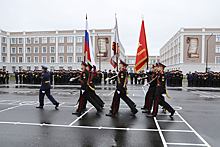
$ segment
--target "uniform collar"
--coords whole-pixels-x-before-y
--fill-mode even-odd
[[[82,70],[85,71],[87,69],[85,68]]]

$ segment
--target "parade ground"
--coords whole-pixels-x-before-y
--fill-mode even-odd
[[[0,147],[38,147],[42,146],[61,147],[110,147],[114,146],[127,147],[158,147],[167,146],[172,147],[207,146],[211,146],[215,147],[219,146],[220,142],[219,138],[220,134],[219,118],[220,114],[219,108],[220,102],[220,88],[209,88],[167,87],[171,99],[166,98],[167,102],[177,111],[171,120],[168,111],[165,115],[160,108],[157,118],[147,118],[145,113],[142,113],[140,108],[143,106],[144,98],[144,92],[141,85],[132,85],[128,84],[129,97],[136,103],[139,112],[134,116],[127,105],[122,101],[120,106],[119,113],[114,117],[104,116],[109,110],[115,88],[115,85],[102,85],[96,86],[96,93],[102,98],[105,103],[105,107],[100,114],[96,114],[96,109],[87,102],[87,109],[84,114],[79,117],[71,114],[77,109],[76,103],[79,97],[79,91],[80,85],[52,85],[51,93],[60,104],[57,111],[45,95],[45,105],[43,109],[37,109],[34,107],[38,106],[38,92],[41,85],[6,84],[0,86]]]

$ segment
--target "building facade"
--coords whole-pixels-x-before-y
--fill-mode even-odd
[[[9,32],[0,30],[0,41],[1,39],[0,48],[0,68],[6,69],[11,73],[15,71],[20,69],[29,70],[37,70],[41,69],[41,65],[44,65],[53,70],[64,69],[70,70],[73,69],[80,69],[80,62],[84,60],[84,54],[85,30],[64,30],[48,31],[26,32]],[[95,56],[95,60],[97,69],[101,68],[101,70],[105,69],[110,69],[114,68],[110,64],[112,42],[114,33],[113,29],[94,29],[90,31],[91,42]],[[119,45],[120,49],[120,59],[125,60],[125,50],[120,41]],[[101,65],[101,67],[98,66]]]
[[[129,67],[128,65],[128,71],[131,72],[129,71],[133,70],[134,73],[135,71],[134,70],[135,66],[136,56],[132,55],[126,55],[125,58],[125,62],[128,63]],[[148,67],[149,71],[151,69],[152,65],[156,65],[154,64],[160,62],[160,57],[156,55],[152,55],[154,56],[149,56],[149,60]],[[141,70],[144,70],[146,73],[147,69],[147,66],[146,66]]]
[[[206,59],[208,62],[208,67],[207,65],[208,70],[219,72],[220,70],[220,28],[181,28],[160,50],[160,61],[167,66],[165,70],[182,70],[184,74],[188,73],[190,71],[194,72],[196,71],[201,72],[205,72],[206,70]],[[209,37],[208,46],[208,53],[207,50],[207,40]],[[209,36],[213,33],[211,37]],[[207,59],[208,56],[208,61]]]

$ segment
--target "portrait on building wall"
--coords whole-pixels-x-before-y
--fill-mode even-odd
[[[187,54],[187,58],[199,58],[198,48],[199,46],[199,39],[197,38],[187,37],[186,41],[188,45]]]
[[[98,46],[97,44],[98,48],[98,53],[96,55],[97,57],[101,57],[99,56],[104,57],[108,57],[108,52],[107,45],[109,42],[108,38],[98,38]]]

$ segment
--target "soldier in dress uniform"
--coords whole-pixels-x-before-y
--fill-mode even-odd
[[[183,77],[182,71],[180,71],[180,87],[182,87],[182,83]]]
[[[167,84],[167,86],[170,86],[170,78],[171,76],[169,70],[166,72]]]
[[[6,72],[4,68],[3,73],[3,84],[7,83],[5,82],[6,80]]]
[[[178,86],[176,87],[180,86],[179,82],[180,84],[180,75],[179,70],[176,70],[175,78],[176,78],[175,82],[175,86]]]
[[[126,67],[129,65],[122,61],[120,61],[119,66],[120,71],[119,72],[117,76],[118,81],[117,84],[117,88],[116,88],[112,103],[110,112],[105,116],[115,116],[117,114],[119,107],[120,101],[120,99],[121,97],[130,108],[134,115],[139,111],[134,107],[136,107],[135,103],[127,96],[127,90],[126,86],[128,78],[128,73]]]
[[[148,74],[148,78],[147,76],[148,82],[151,82],[147,92],[145,96],[145,101],[144,106],[140,109],[143,109],[142,113],[150,113],[151,111],[152,106],[153,102],[154,94],[155,94],[156,86],[157,82],[155,78],[156,77],[157,67],[153,65],[150,72]]]
[[[6,83],[9,84],[9,74],[7,70],[6,75]]]
[[[217,75],[217,87],[220,87],[220,74],[218,72]]]
[[[141,79],[141,84],[143,84],[144,86],[145,82],[145,78],[143,78],[147,75],[143,72],[145,71],[143,70],[141,75],[142,81]]]
[[[139,73],[134,73],[135,84],[137,84],[137,80],[139,75],[137,74]]]
[[[161,63],[159,63],[158,67],[157,82],[155,94],[154,99],[154,105],[152,114],[146,116],[149,117],[156,117],[157,115],[158,109],[158,105],[160,105],[171,113],[170,117],[174,117],[173,116],[175,112],[175,110],[165,101],[164,94],[166,94],[166,89],[165,85],[166,81],[166,77],[164,73],[164,69],[166,66]]]
[[[115,76],[116,76],[116,74],[115,70],[113,70],[112,77]],[[112,83],[115,84],[115,82],[117,79],[117,77],[115,77]]]
[[[19,74],[17,69],[14,73],[15,74],[16,84],[18,84],[18,76]],[[0,74],[1,74],[1,73],[0,72]]]
[[[172,78],[172,86],[176,87],[174,86],[176,86],[176,73],[177,72],[173,71]]]
[[[42,74],[40,78],[41,80],[41,87],[39,91],[39,106],[35,107],[38,108],[42,109],[44,105],[44,99],[45,93],[46,95],[50,101],[54,104],[56,109],[57,109],[58,105],[59,107],[59,102],[56,101],[50,93],[50,87],[51,89],[50,80],[49,82],[50,75],[48,71],[47,72],[47,67],[42,65],[41,68],[42,66]]]
[[[134,74],[132,69],[130,73],[129,72],[131,83],[132,84],[133,84],[133,80]]]
[[[201,78],[201,73],[198,73],[197,80],[197,84],[198,82],[197,86],[200,87],[201,85],[201,80],[202,76]]]
[[[213,73],[210,71],[208,75],[208,86],[211,87],[212,85],[213,77]]]
[[[198,75],[197,71],[196,71],[193,77],[193,85],[194,87],[197,86],[197,82],[196,84]]]
[[[29,71],[30,83],[31,85],[33,82],[33,72],[31,71]]]
[[[77,103],[79,102],[78,109],[74,112],[71,114],[75,114],[79,116],[83,114],[87,101],[87,100],[90,96],[89,95],[90,92],[88,84],[89,82],[89,73],[87,69],[86,68],[87,64],[86,63],[82,61],[81,65],[81,69],[83,70],[79,79],[81,83],[80,96],[80,97]]]
[[[99,69],[99,74],[98,72],[99,76],[99,82],[101,85],[102,81],[102,73]]]
[[[217,87],[217,73],[214,73],[213,76],[213,87]]]
[[[109,70],[108,77],[109,78],[111,78],[113,74],[112,74],[111,70]],[[111,84],[111,81],[109,79],[109,84]]]
[[[53,85],[53,76],[54,74],[51,68],[50,73],[50,84]]]
[[[70,72],[68,71],[66,71],[65,76],[65,80],[66,82],[64,83],[68,84],[69,82],[70,76]]]

